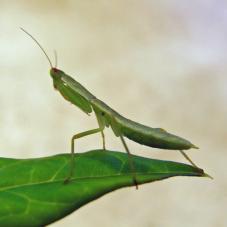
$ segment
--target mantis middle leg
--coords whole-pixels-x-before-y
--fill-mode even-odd
[[[71,165],[69,175],[64,182],[67,183],[69,182],[73,175],[74,169],[74,161],[75,157],[74,156],[75,152],[74,147],[75,143],[74,145],[75,140],[83,137],[97,133],[101,131],[102,133],[103,131],[103,129],[101,128],[97,128],[95,129],[94,129],[82,132],[74,135],[71,140]]]
[[[101,133],[103,145],[103,150],[106,150],[105,143],[105,137],[104,132],[105,131],[101,130]]]

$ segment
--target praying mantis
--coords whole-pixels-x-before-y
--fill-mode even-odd
[[[53,87],[67,100],[87,114],[94,112],[97,119],[98,125],[100,127],[72,135],[71,141],[71,166],[69,174],[65,181],[67,184],[71,179],[74,172],[74,152],[75,154],[74,144],[75,140],[90,135],[97,133],[100,133],[102,138],[103,150],[105,150],[105,140],[104,129],[110,126],[116,136],[119,137],[129,157],[129,163],[131,170],[133,183],[138,189],[138,184],[136,178],[136,173],[131,154],[125,140],[125,137],[138,143],[144,145],[155,148],[174,150],[179,150],[182,155],[194,166],[198,168],[186,154],[183,150],[187,150],[193,148],[198,148],[186,139],[172,134],[161,128],[154,128],[146,126],[126,118],[121,115],[91,93],[82,85],[64,72],[54,66],[46,52],[39,42],[28,32],[22,28],[20,29],[27,34],[39,47],[47,59],[50,65],[50,75],[53,80]]]

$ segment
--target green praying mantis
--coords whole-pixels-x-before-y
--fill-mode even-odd
[[[104,131],[105,127],[111,127],[116,137],[119,137],[129,157],[129,164],[131,169],[133,184],[137,187],[136,173],[131,154],[125,141],[125,137],[136,142],[150,147],[164,149],[175,150],[179,150],[182,155],[194,166],[197,167],[183,150],[187,150],[191,148],[198,148],[186,139],[172,134],[161,128],[154,128],[146,126],[126,118],[121,115],[91,93],[83,86],[78,82],[58,68],[54,67],[49,57],[39,42],[28,32],[22,28],[20,29],[33,39],[39,47],[46,57],[50,65],[50,75],[53,80],[53,85],[55,89],[59,91],[64,98],[79,108],[88,115],[93,111],[94,111],[99,127],[73,135],[71,139],[71,166],[69,174],[65,181],[66,184],[71,180],[74,170],[74,152],[75,154],[74,144],[75,140],[90,135],[97,133],[101,133],[103,148],[105,151],[105,138]]]

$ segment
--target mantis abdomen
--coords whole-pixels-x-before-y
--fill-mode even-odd
[[[122,134],[128,138],[138,143],[148,146],[156,148],[175,150],[184,150],[192,148],[196,148],[192,143],[187,140],[175,135],[171,134],[160,128],[152,128],[124,118],[123,122],[125,123],[121,124],[122,119],[119,119],[119,126],[120,124]]]

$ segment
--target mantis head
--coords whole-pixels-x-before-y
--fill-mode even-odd
[[[64,72],[54,67],[53,66],[50,70],[50,74],[53,79],[62,78],[60,77],[64,75]]]

